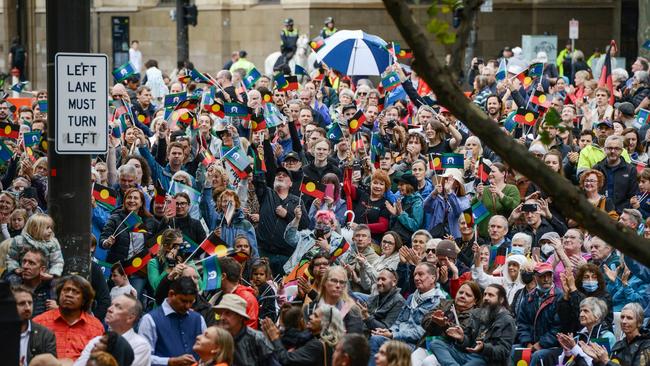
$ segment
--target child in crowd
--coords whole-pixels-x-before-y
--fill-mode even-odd
[[[112,300],[123,294],[130,294],[137,298],[137,291],[130,283],[122,265],[119,263],[115,263],[111,268],[111,279],[115,285],[115,286],[111,288],[110,294],[111,300]]]
[[[260,307],[259,316],[260,319],[269,318],[275,321],[277,317],[278,306],[276,300],[276,286],[273,281],[270,267],[267,258],[260,258],[252,264],[251,284],[257,289],[257,299]]]
[[[281,340],[286,349],[291,350],[301,347],[304,344],[311,338],[310,332],[306,329],[301,307],[291,305],[290,303],[286,303],[281,307],[280,324],[283,330]]]
[[[36,213],[29,218],[26,223],[22,234],[16,236],[12,240],[7,257],[7,270],[9,273],[13,272],[20,274],[20,262],[25,252],[30,248],[34,247],[42,250],[47,254],[49,266],[45,279],[51,279],[55,276],[60,276],[63,271],[64,261],[61,249],[58,241],[54,236],[53,227],[54,223],[51,217],[45,214],[40,213]]]
[[[15,209],[11,214],[9,218],[9,223],[8,232],[12,238],[18,235],[20,235],[25,225],[28,218],[27,211],[24,209]]]

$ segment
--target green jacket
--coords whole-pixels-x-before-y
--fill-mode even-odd
[[[513,185],[507,184],[502,191],[505,195],[501,199],[494,197],[490,191],[488,186],[484,187],[481,201],[490,213],[489,217],[481,221],[479,225],[479,234],[484,237],[488,237],[488,224],[491,217],[495,215],[501,215],[508,218],[511,212],[520,204],[521,200],[520,194],[518,188]]]

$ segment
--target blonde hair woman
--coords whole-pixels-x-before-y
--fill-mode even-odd
[[[193,350],[199,357],[198,365],[229,365],[233,363],[234,347],[234,342],[230,333],[224,329],[216,326],[211,326],[201,334],[197,335]]]
[[[336,307],[341,313],[346,328],[349,333],[362,333],[363,329],[363,322],[361,316],[361,311],[354,301],[348,294],[348,275],[346,270],[341,266],[332,266],[327,271],[323,277],[319,290],[319,298],[315,301],[304,306],[303,311],[305,320],[308,320],[311,314],[318,308],[327,305]]]

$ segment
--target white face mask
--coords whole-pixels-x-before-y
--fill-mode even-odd
[[[547,243],[548,244],[544,244],[541,246],[541,250],[544,255],[549,256],[554,252],[554,250],[553,246]]]

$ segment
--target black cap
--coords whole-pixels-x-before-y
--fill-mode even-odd
[[[357,106],[353,103],[352,103],[345,105],[342,109],[342,113],[345,113],[347,110],[352,109],[357,110]]]
[[[282,166],[278,166],[276,170],[276,175],[281,172],[282,172],[286,173],[290,178],[291,176],[291,175],[289,171],[284,167]]]
[[[409,173],[406,173],[394,179],[398,183],[403,182],[410,185],[415,189],[417,189],[418,185],[418,183],[416,177]]]
[[[284,161],[288,160],[289,159],[294,159],[298,161],[300,161],[300,158],[298,154],[294,151],[290,152],[285,156]]]

